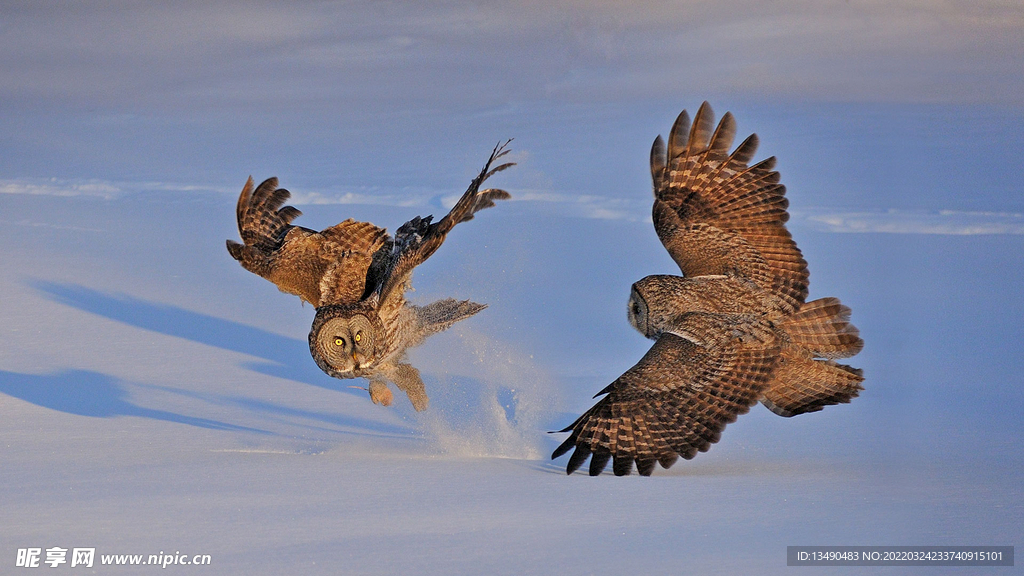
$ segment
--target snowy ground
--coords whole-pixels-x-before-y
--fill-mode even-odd
[[[644,274],[672,270],[647,221],[558,216],[543,203],[505,203],[456,230],[441,251],[417,272],[417,301],[448,295],[484,300],[491,308],[417,349],[412,357],[426,376],[433,406],[417,415],[403,398],[391,409],[372,405],[364,392],[318,372],[304,342],[313,311],[237,266],[222,247],[234,234],[232,195],[150,191],[113,199],[19,194],[1,195],[3,349],[0,353],[0,436],[3,450],[0,549],[7,572],[19,547],[95,547],[98,554],[210,553],[213,568],[173,568],[223,574],[435,573],[439,574],[786,573],[786,545],[1018,544],[1022,533],[1020,339],[1023,235],[845,234],[816,230],[814,220],[794,218],[793,231],[812,264],[812,296],[839,295],[851,305],[868,347],[851,362],[866,369],[866,390],[853,404],[784,420],[759,407],[730,427],[712,451],[648,478],[568,476],[546,458],[560,437],[546,434],[589,406],[589,397],[639,358],[648,344],[626,324],[623,309],[629,283]],[[306,224],[316,226],[353,216],[396,227],[419,208],[335,204],[304,206]],[[907,573],[918,569],[842,568],[834,573]],[[153,569],[98,566],[94,573],[145,573]],[[927,573],[962,573],[957,569],[930,568]]]
[[[788,568],[787,545],[1024,545],[1024,353],[1024,191],[1019,172],[1024,163],[1024,7],[1004,0],[964,2],[648,1],[636,3],[514,0],[461,2],[111,2],[0,2],[0,573],[36,573],[15,567],[18,549],[96,548],[95,574],[148,574],[155,566],[102,566],[105,555],[210,555],[212,566],[168,566],[175,573],[236,574],[1007,574],[1014,568]],[[704,99],[736,115],[740,135],[760,134],[759,159],[776,154],[791,205],[790,228],[811,266],[811,298],[836,296],[851,307],[867,347],[849,363],[865,370],[865,391],[852,403],[788,420],[758,406],[730,426],[710,452],[649,477],[564,475],[565,458],[549,461],[561,429],[592,404],[591,396],[634,364],[650,346],[624,318],[629,285],[647,274],[677,271],[651,229],[648,149],[684,106],[692,113]],[[494,144],[509,137],[517,167],[494,178],[515,197],[455,229],[443,247],[416,272],[414,302],[469,297],[490,307],[412,352],[432,398],[429,411],[417,414],[403,397],[391,409],[372,405],[360,381],[332,380],[317,369],[305,343],[314,310],[238,266],[225,251],[224,239],[237,237],[233,207],[245,177],[279,176],[304,214],[296,223],[320,229],[352,217],[395,229],[414,215],[441,215],[474,176]]]

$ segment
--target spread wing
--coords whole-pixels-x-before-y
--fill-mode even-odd
[[[472,219],[477,211],[494,206],[495,201],[507,199],[512,196],[504,190],[494,189],[480,190],[481,184],[492,175],[514,165],[510,162],[492,167],[493,163],[508,154],[507,141],[495,147],[483,168],[448,214],[436,223],[431,224],[432,216],[417,217],[402,225],[396,232],[393,248],[382,270],[377,289],[383,302],[394,293],[404,292],[413,269],[432,255],[440,246],[455,225]]]
[[[680,456],[688,460],[718,441],[723,429],[757,402],[767,385],[778,360],[780,342],[768,324],[754,317],[703,313],[683,314],[673,332],[664,332],[648,352],[636,365],[599,393],[607,395],[562,432],[572,433],[554,452],[551,458],[556,458],[576,447],[567,464],[567,473],[573,473],[593,453],[588,473],[598,476],[611,459],[615,475],[629,475],[634,460],[641,475],[650,475],[656,462],[668,469]]]
[[[361,299],[367,290],[367,273],[375,253],[389,241],[386,231],[369,223],[350,219],[319,232],[290,224],[301,212],[291,206],[282,206],[291,194],[278,186],[278,180],[270,177],[254,189],[251,176],[240,194],[237,209],[237,221],[243,244],[227,240],[228,251],[244,268],[273,282],[281,291],[294,294],[316,307],[328,304],[352,303]]]
[[[772,157],[748,167],[758,144],[757,135],[751,135],[730,153],[737,126],[731,113],[726,113],[715,129],[711,107],[705,101],[695,115],[692,127],[685,111],[680,114],[672,128],[667,148],[659,135],[651,149],[651,166],[655,197],[653,216],[656,233],[685,276],[723,274],[738,275],[750,278],[785,301],[791,311],[798,309],[807,296],[809,275],[806,262],[786,228],[788,202]]]

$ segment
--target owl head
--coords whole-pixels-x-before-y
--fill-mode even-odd
[[[690,279],[667,275],[650,275],[632,285],[627,308],[628,319],[631,325],[647,338],[657,339],[666,328],[680,315],[687,312],[701,310],[702,306],[691,297],[693,291]]]
[[[363,376],[374,368],[383,355],[386,340],[383,325],[376,311],[368,304],[364,302],[354,305],[329,305],[318,308],[311,329],[308,340],[311,354],[321,370],[334,378],[353,378]]]
[[[762,314],[765,308],[772,300],[772,295],[766,294],[754,283],[745,279],[725,276],[685,277],[669,275],[650,275],[633,284],[628,305],[628,319],[634,327],[648,338],[656,339],[665,331],[678,324],[682,315],[695,312],[729,314]],[[780,309],[784,305],[779,301]]]
[[[642,334],[646,337],[652,338],[651,328],[649,320],[649,308],[646,300],[638,286],[639,282],[633,284],[627,306],[627,315],[630,324]]]

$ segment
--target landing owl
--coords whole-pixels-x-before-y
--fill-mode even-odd
[[[862,388],[862,371],[833,361],[858,354],[864,344],[850,320],[850,309],[831,297],[807,302],[809,275],[806,262],[786,228],[788,202],[772,157],[748,167],[759,142],[754,134],[729,153],[736,131],[734,116],[727,112],[716,128],[711,107],[705,101],[691,123],[684,110],[675,121],[666,146],[660,135],[654,142],[650,159],[654,187],[653,224],[658,237],[684,276],[653,275],[633,284],[626,311],[630,324],[655,344],[639,362],[597,395],[608,394],[562,432],[572,433],[551,455],[556,458],[575,448],[566,467],[570,475],[592,455],[588,473],[598,476],[611,459],[615,475],[629,475],[635,462],[641,475],[651,475],[657,462],[667,469],[681,456],[688,460],[718,441],[725,426],[760,400],[769,410],[787,417],[850,401]]]
[[[456,224],[472,219],[477,211],[494,206],[495,201],[511,198],[507,192],[497,189],[479,189],[485,179],[515,164],[494,164],[508,153],[507,143],[496,147],[480,173],[446,216],[434,224],[431,216],[414,218],[398,228],[393,239],[382,227],[349,219],[319,232],[290,224],[301,212],[291,206],[282,206],[291,195],[273,177],[254,188],[251,176],[240,194],[237,206],[237,221],[243,245],[228,239],[227,250],[246,269],[272,282],[283,292],[297,295],[317,309],[308,338],[311,356],[327,375],[343,379],[362,377],[369,381],[368,393],[375,404],[390,405],[393,399],[388,381],[406,393],[416,410],[425,410],[429,400],[418,371],[407,362],[406,350],[421,343],[425,338],[479,312],[486,306],[465,300],[445,299],[423,306],[414,306],[405,300],[413,269],[436,251]]]

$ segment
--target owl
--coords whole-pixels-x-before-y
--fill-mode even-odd
[[[589,475],[599,475],[611,460],[615,475],[629,475],[635,462],[640,475],[651,475],[657,463],[668,469],[680,456],[689,460],[718,441],[724,428],[759,401],[776,414],[788,417],[851,401],[862,389],[863,371],[834,361],[858,354],[864,343],[850,320],[851,310],[834,297],[807,301],[809,274],[806,261],[786,228],[788,202],[772,157],[749,166],[759,141],[753,134],[730,152],[736,132],[735,118],[728,112],[715,127],[713,111],[705,101],[691,122],[684,110],[672,127],[667,146],[660,136],[653,143],[650,162],[655,196],[652,213],[655,232],[683,275],[651,275],[633,284],[627,304],[627,319],[633,327],[655,343],[637,364],[596,395],[604,397],[563,431],[571,434],[552,454],[553,460],[574,449],[565,468],[570,475],[590,457]]]
[[[422,343],[425,338],[481,311],[486,306],[466,300],[443,299],[424,306],[411,305],[405,298],[414,268],[432,255],[455,225],[472,219],[477,211],[494,206],[496,201],[511,198],[505,190],[479,188],[490,176],[515,164],[495,164],[508,153],[507,142],[496,147],[481,171],[448,214],[434,224],[431,216],[414,218],[397,229],[394,237],[372,223],[349,219],[319,232],[290,224],[301,212],[291,206],[283,206],[291,194],[278,186],[277,178],[269,178],[255,188],[251,176],[242,190],[237,205],[237,221],[242,244],[227,239],[227,250],[244,268],[274,283],[283,292],[296,295],[316,308],[316,312],[308,338],[310,352],[318,367],[333,378],[365,378],[372,402],[387,406],[394,400],[388,382],[404,391],[418,412],[427,408],[428,398],[418,371],[408,363],[406,350]]]

